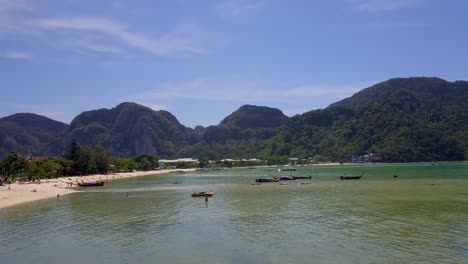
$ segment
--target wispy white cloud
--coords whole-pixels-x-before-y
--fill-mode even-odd
[[[264,1],[254,0],[225,0],[223,1],[219,1],[215,8],[218,15],[225,18],[236,18],[251,15],[259,11],[264,5]]]
[[[345,0],[354,10],[359,11],[373,12],[386,11],[395,10],[410,7],[422,2],[422,0]]]
[[[85,53],[90,52],[88,51],[99,53],[117,54],[121,55],[126,53],[124,49],[120,47],[113,43],[109,43],[109,41],[106,41],[101,38],[96,38],[85,36],[81,36],[78,38],[69,38],[61,40],[56,40],[56,45],[61,48],[66,49],[73,50],[80,53],[84,52]]]
[[[205,51],[204,45],[209,37],[206,31],[198,23],[176,23],[170,27],[164,26],[165,32],[159,30],[157,34],[143,30],[139,27],[133,28],[124,21],[98,16],[85,16],[81,15],[69,16],[59,16],[51,17],[39,11],[41,10],[33,7],[34,2],[23,0],[0,0],[0,34],[13,36],[17,35],[26,36],[42,44],[55,48],[60,48],[112,54],[120,54],[134,50],[144,51],[157,56],[189,55],[201,53]]]
[[[92,43],[92,42],[81,41],[80,45],[85,48],[90,50],[93,51],[101,53],[110,53],[119,54],[123,53],[123,50],[119,48],[103,44]],[[77,44],[77,42],[74,43]]]
[[[128,46],[146,51],[158,56],[165,55],[169,55],[180,52],[185,53],[199,53],[203,51],[199,44],[201,42],[196,39],[197,35],[197,28],[193,26],[179,26],[166,34],[158,38],[153,38],[140,33],[136,33],[130,30],[124,25],[112,20],[98,17],[73,17],[69,18],[65,18],[43,19],[33,23],[40,28],[49,31],[55,31],[65,33],[68,31],[70,36],[74,36],[78,32],[101,34],[117,39],[122,43]],[[104,50],[103,47],[97,48],[96,44],[89,45],[90,49],[97,51],[100,49],[106,52],[110,51],[107,46]]]
[[[342,97],[346,97],[351,95],[359,90],[364,88],[366,84],[360,83],[362,84],[342,85],[314,85],[298,86],[286,91],[283,96],[290,97],[309,97],[327,96]]]
[[[7,11],[5,10],[24,9],[28,9],[29,7],[28,2],[25,0],[0,0],[0,12]]]
[[[31,54],[27,52],[17,51],[6,51],[8,52],[0,53],[0,57],[8,59],[25,60],[31,59],[32,57],[32,55]]]
[[[0,33],[5,32],[17,33],[24,32],[22,28],[23,20],[21,16],[17,16],[25,12],[28,12],[32,10],[32,6],[30,2],[25,0],[0,0]]]
[[[189,99],[211,101],[227,101],[245,103],[254,101],[275,103],[280,102],[289,102],[293,103],[298,101],[305,102],[311,99],[316,99],[322,97],[335,98],[344,98],[350,96],[361,89],[370,86],[371,82],[365,82],[348,85],[312,85],[290,86],[284,85],[278,86],[251,81],[240,81],[213,79],[196,79],[184,82],[163,84],[156,88],[124,99],[123,100],[150,102],[156,100],[169,101],[167,100]]]
[[[262,105],[279,108],[284,111],[285,115],[291,116],[315,109],[323,108],[336,101],[350,96],[364,88],[368,87],[374,82],[359,82],[345,85],[337,84],[315,84],[295,85],[287,84],[267,83],[253,79],[248,77],[244,78],[237,76],[223,76],[225,77],[207,78],[200,78],[182,82],[166,83],[157,85],[153,88],[124,98],[121,98],[117,101],[130,101],[137,102],[143,105],[147,105],[154,109],[158,106],[163,106],[159,109],[164,109],[170,111],[180,109],[180,104],[197,105],[224,105],[228,107],[234,107],[246,104]],[[212,120],[204,121],[198,119],[197,123],[189,124],[193,126],[201,124],[206,125],[214,124],[224,117],[225,113],[221,112],[211,114],[217,117]],[[184,114],[183,112],[177,117],[183,120]],[[192,109],[190,114],[199,111],[198,109]],[[198,114],[203,115],[203,110]]]
[[[407,21],[391,21],[389,22],[377,22],[357,23],[335,24],[330,26],[334,28],[345,29],[359,29],[380,30],[390,30],[408,28],[423,28],[434,27],[434,25],[430,23],[425,22]]]

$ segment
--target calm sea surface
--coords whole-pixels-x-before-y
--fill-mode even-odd
[[[54,199],[43,200],[0,210],[0,264],[17,263],[111,263],[115,264],[124,263],[468,263],[468,163],[440,163],[439,165],[423,164],[401,164],[312,167],[299,167],[297,172],[281,173],[264,169],[242,169],[142,177],[111,182],[102,187],[90,188],[85,192]],[[266,183],[259,186],[250,185],[257,177],[269,175],[313,175],[312,179],[291,181],[288,186],[281,186],[277,183]],[[203,198],[191,198],[190,194],[197,191],[212,191],[216,194],[206,205]],[[354,175],[364,171],[363,179],[346,181],[338,179],[341,174]],[[298,185],[299,182],[311,182],[306,185]],[[172,184],[177,180],[183,184]]]

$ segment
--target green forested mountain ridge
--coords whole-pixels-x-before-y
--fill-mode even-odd
[[[355,94],[351,97],[331,105],[325,109],[312,111],[291,118],[285,133],[276,140],[290,145],[291,151],[297,155],[315,157],[330,160],[346,160],[351,155],[360,155],[372,153],[378,154],[385,161],[419,161],[442,160],[462,160],[467,153],[468,141],[468,82],[463,81],[449,82],[436,78],[399,78],[382,82]]]
[[[259,150],[256,146],[264,141],[272,138],[277,135],[286,124],[289,118],[278,109],[262,106],[244,105],[232,113],[222,120],[219,125],[206,127],[197,126],[194,130],[191,143],[183,148],[179,152],[179,156],[189,156],[212,160],[221,159],[227,157],[254,157]]]
[[[240,130],[250,129],[265,128],[278,128],[286,124],[288,117],[282,113],[279,109],[262,106],[247,105],[243,105],[237,110],[225,118],[220,122],[219,126],[230,128],[237,128]]]
[[[74,138],[81,144],[93,146],[99,144],[111,151],[115,156],[135,156],[142,153],[149,153],[161,156],[170,156],[175,154],[178,148],[188,143],[188,139],[192,130],[180,124],[174,116],[166,111],[154,111],[150,108],[133,103],[123,103],[111,109],[102,109],[83,112],[73,119],[67,132],[57,137],[50,142],[44,152],[52,155],[64,152]]]
[[[288,118],[278,109],[260,106],[244,105],[225,118],[216,126],[188,128],[180,124],[174,116],[166,111],[154,111],[149,108],[133,103],[123,103],[111,109],[102,109],[84,112],[76,117],[67,129],[59,130],[51,137],[38,137],[20,133],[29,126],[28,122],[11,125],[7,122],[8,130],[2,129],[5,123],[0,122],[0,148],[4,153],[14,150],[39,154],[60,155],[66,151],[72,139],[76,139],[79,143],[92,146],[99,144],[110,150],[114,155],[126,157],[147,153],[169,158],[174,157],[192,157],[206,159],[237,158],[258,158],[271,161],[283,160],[287,157],[312,158],[319,160],[348,161],[355,157],[373,153],[384,161],[412,161],[459,160],[468,159],[468,81],[447,82],[441,78],[398,78],[379,83],[331,105],[323,109],[314,110]],[[20,144],[11,144],[14,134]]]
[[[37,154],[43,146],[43,144],[47,142],[57,135],[67,130],[68,125],[37,114],[25,113],[18,113],[0,119],[0,156],[1,156],[13,150],[20,151],[18,152]]]
[[[465,81],[448,82],[440,78],[416,77],[411,78],[395,78],[376,84],[357,93],[350,97],[330,105],[328,108],[339,106],[356,109],[364,107],[373,101],[394,92],[403,90],[410,92],[417,97],[421,107],[426,108],[435,107],[461,96],[466,96],[466,90],[467,82]]]

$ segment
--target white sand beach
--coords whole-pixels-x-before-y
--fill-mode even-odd
[[[16,182],[10,185],[0,186],[0,208],[3,208],[23,203],[49,198],[66,195],[72,193],[81,192],[76,187],[78,182],[82,182],[107,181],[135,177],[169,173],[176,170],[155,170],[151,171],[141,171],[122,173],[116,173],[104,175],[72,176],[74,177],[63,177],[55,179],[48,179],[42,180],[38,183],[20,184]],[[178,169],[178,171],[193,171],[196,169],[186,169],[182,170]]]

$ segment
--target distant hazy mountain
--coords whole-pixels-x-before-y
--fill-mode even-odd
[[[258,158],[269,160],[293,156],[303,158],[313,157],[319,160],[348,161],[351,157],[372,153],[381,157],[383,161],[410,161],[459,160],[468,159],[468,81],[449,82],[436,78],[398,78],[382,82],[363,90],[324,109],[314,110],[288,118],[278,109],[260,106],[244,105],[225,118],[216,126],[188,128],[180,124],[174,116],[166,111],[154,111],[149,108],[133,103],[123,103],[114,108],[83,112],[72,121],[69,127],[65,124],[32,114],[19,114],[0,119],[0,155],[12,150],[30,153],[57,155],[65,153],[71,141],[75,139],[82,144],[93,145],[101,144],[117,156],[135,156],[139,154],[148,153],[164,157],[189,157],[215,159],[229,157],[236,158]]]
[[[15,150],[23,153],[36,154],[41,150],[44,144],[59,134],[67,130],[68,125],[37,114],[25,113],[20,113],[12,115],[0,119],[0,156]]]

